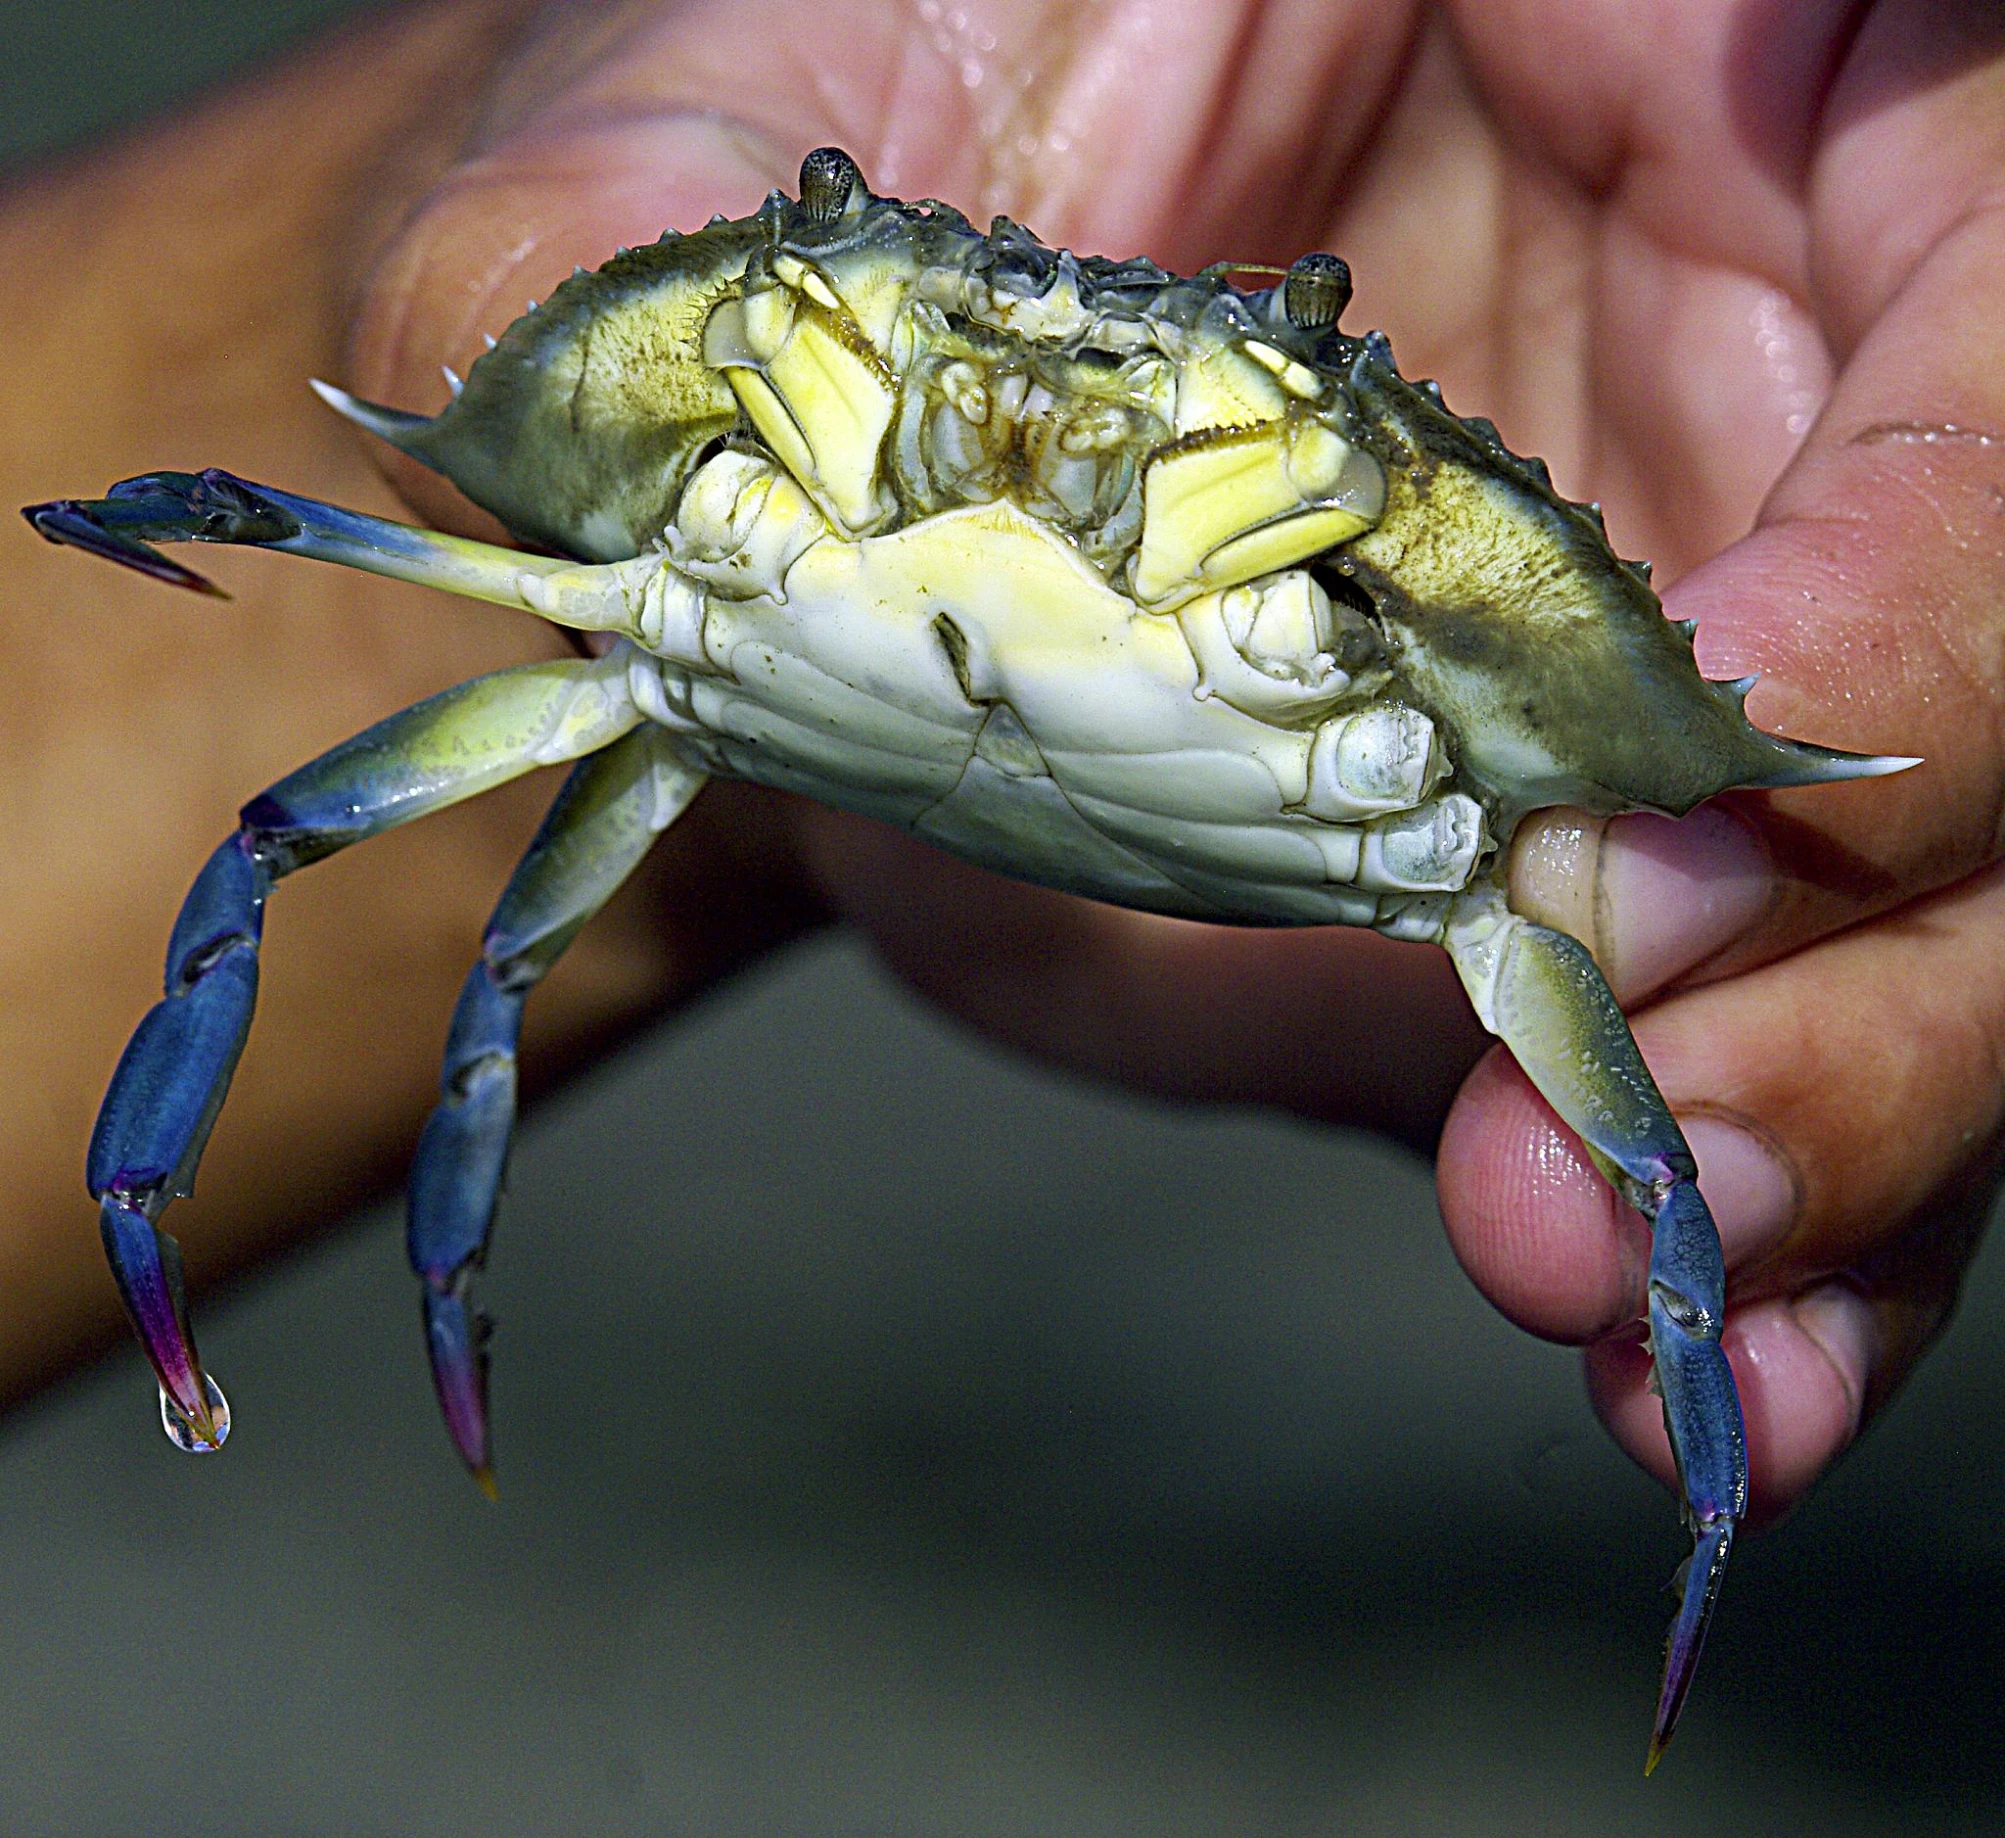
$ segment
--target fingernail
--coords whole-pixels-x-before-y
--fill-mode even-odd
[[[1767,847],[1751,826],[1724,808],[1707,806],[1677,820],[1649,813],[1626,814],[1609,821],[1599,849],[1596,901],[1604,969],[1620,996],[1630,1000],[1657,988],[1712,957],[1751,928],[1770,908],[1776,888]]]
[[[1844,1282],[1828,1282],[1795,1299],[1791,1311],[1802,1330],[1827,1358],[1843,1384],[1852,1406],[1853,1434],[1857,1430],[1870,1377],[1878,1352],[1878,1329],[1869,1301]]]
[[[1729,1270],[1753,1265],[1782,1243],[1798,1216],[1800,1187],[1794,1171],[1779,1151],[1753,1131],[1716,1115],[1698,1114],[1681,1119],[1683,1131],[1697,1161],[1699,1187],[1719,1230],[1725,1262]]]

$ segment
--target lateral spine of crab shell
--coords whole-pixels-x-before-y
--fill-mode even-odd
[[[1447,728],[1460,770],[1491,802],[1502,835],[1528,810],[1564,802],[1604,813],[1643,808],[1679,815],[1726,788],[1818,782],[1893,768],[1781,738],[1752,727],[1741,710],[1746,686],[1709,682],[1697,670],[1690,627],[1665,619],[1645,569],[1620,559],[1607,542],[1597,506],[1570,503],[1552,490],[1546,467],[1511,454],[1490,424],[1455,417],[1430,393],[1400,378],[1384,340],[1373,336],[1357,346],[1346,377],[1362,444],[1384,464],[1389,490],[1384,517],[1331,557],[1334,567],[1370,595],[1395,667],[1420,704]]]
[[[740,424],[737,404],[724,380],[701,360],[702,332],[712,306],[736,282],[752,252],[770,236],[770,211],[625,250],[597,270],[568,277],[546,300],[512,324],[471,366],[460,391],[439,415],[427,419],[348,398],[331,402],[357,422],[446,477],[520,536],[564,554],[605,562],[633,556],[669,521],[684,484],[706,451]]]

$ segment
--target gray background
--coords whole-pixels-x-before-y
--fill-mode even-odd
[[[0,1830],[11,1833],[1340,1833],[1977,1832],[1999,1828],[2005,1262],[1988,1252],[1950,1339],[1858,1453],[1789,1526],[1744,1550],[1679,1746],[1653,1783],[1637,1778],[1678,1534],[1670,1503],[1607,1446],[1582,1401],[1574,1358],[1510,1331],[1478,1301],[1444,1250],[1426,1169],[1388,1148],[1261,1117],[1159,1109],[1028,1072],[949,1031],[838,938],[792,952],[543,1109],[524,1132],[488,1295],[502,1320],[495,1387],[506,1493],[497,1511],[465,1485],[435,1424],[393,1212],[207,1309],[203,1348],[230,1385],[242,1428],[223,1461],[188,1462],[158,1436],[142,1362],[124,1352],[0,1428]],[[0,147],[17,154],[140,112],[344,5],[13,4],[0,95]]]

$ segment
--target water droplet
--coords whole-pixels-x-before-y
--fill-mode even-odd
[[[162,1387],[160,1391],[160,1412],[163,1430],[176,1447],[187,1453],[200,1455],[217,1452],[228,1437],[231,1425],[230,1412],[226,1398],[214,1379],[204,1375],[207,1398],[216,1429],[216,1440],[213,1444],[202,1439],[186,1415]]]

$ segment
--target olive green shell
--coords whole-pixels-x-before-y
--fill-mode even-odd
[[[530,543],[591,560],[620,560],[658,540],[694,467],[722,441],[757,442],[721,373],[704,364],[704,329],[717,304],[740,293],[749,267],[792,253],[879,290],[886,272],[908,277],[911,297],[939,300],[974,282],[1024,299],[1061,284],[1075,289],[1091,320],[1027,356],[1102,362],[1104,329],[1190,341],[1257,339],[1312,367],[1341,393],[1355,441],[1384,467],[1387,502],[1378,524],[1309,564],[1371,623],[1398,697],[1427,712],[1449,741],[1459,783],[1482,794],[1500,839],[1526,810],[1562,802],[1608,811],[1642,807],[1677,813],[1730,786],[1786,786],[1887,770],[1889,765],[1772,736],[1750,726],[1740,707],[1747,685],[1706,682],[1695,666],[1690,630],[1666,620],[1643,567],[1621,560],[1608,545],[1597,509],[1561,498],[1542,463],[1511,454],[1489,423],[1450,414],[1434,386],[1403,380],[1382,334],[1353,338],[1327,322],[1297,323],[1283,288],[1240,290],[1221,271],[1180,279],[1145,261],[1074,260],[1001,218],[985,236],[949,207],[876,198],[856,178],[846,198],[806,206],[775,192],[756,215],[621,252],[594,274],[580,271],[508,330],[472,370],[456,400],[435,419],[355,403],[356,418],[438,471]]]

